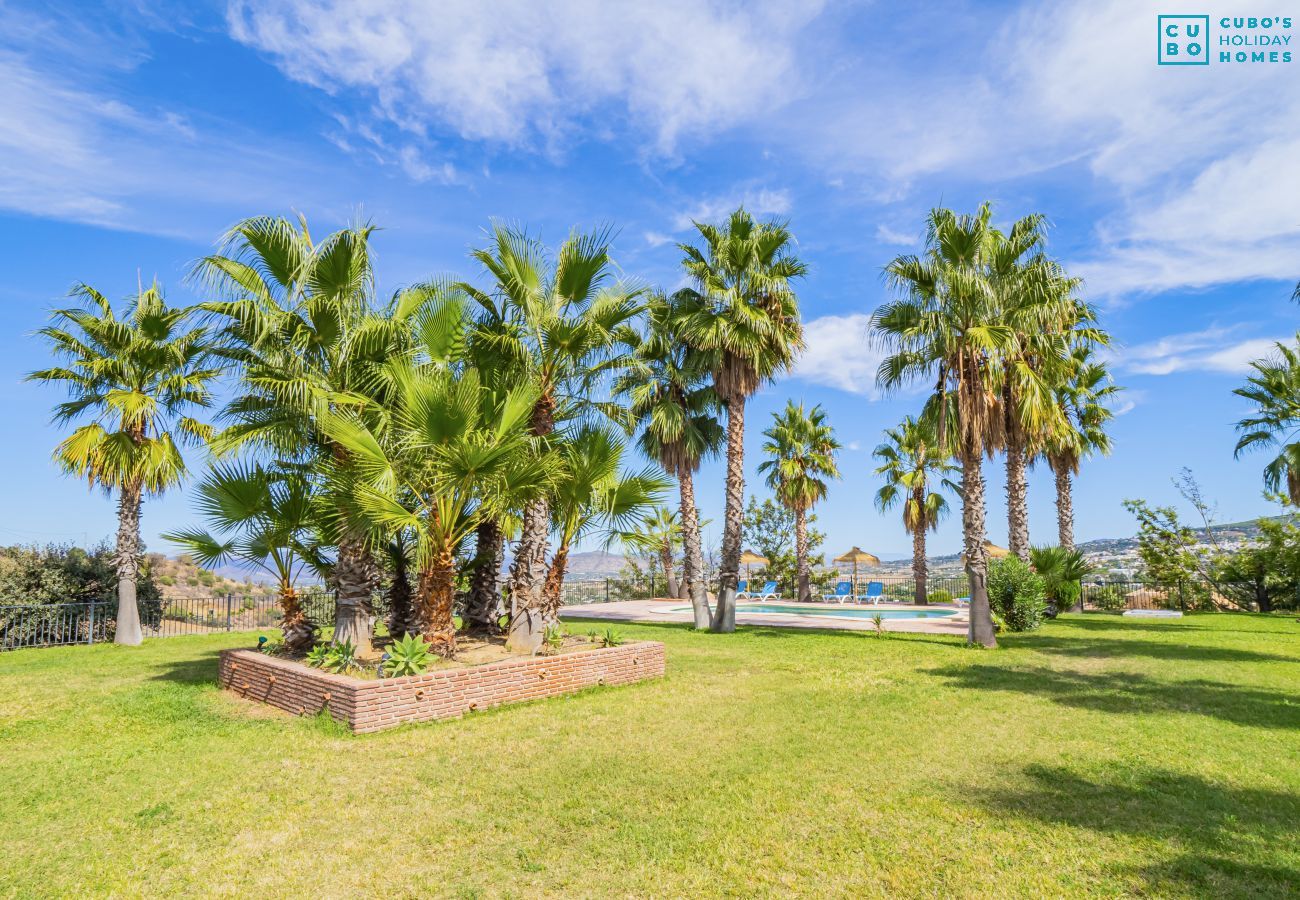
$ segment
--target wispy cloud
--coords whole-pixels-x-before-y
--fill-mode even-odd
[[[1201,331],[1169,335],[1156,340],[1112,351],[1111,358],[1116,367],[1132,373],[1159,376],[1191,371],[1238,373],[1247,371],[1251,362],[1267,356],[1273,351],[1278,338],[1254,338],[1238,339],[1234,336],[1240,330],[1235,327],[1215,327]]]
[[[787,189],[759,188],[700,200],[674,218],[673,225],[675,232],[691,229],[693,222],[716,222],[731,214],[736,208],[742,205],[752,214],[759,217],[788,215],[792,207],[791,195]]]
[[[915,234],[896,229],[884,224],[878,224],[876,231],[876,237],[879,242],[895,246],[915,246],[919,244],[919,237]]]
[[[286,0],[257,3],[232,0],[226,17],[233,38],[267,53],[289,77],[332,91],[345,87],[369,92],[380,115],[405,129],[448,128],[466,139],[555,145],[583,116],[623,117],[651,135],[658,150],[670,153],[680,135],[709,131],[755,117],[793,97],[800,87],[794,43],[801,30],[822,11],[820,1],[793,6],[771,0],[746,5],[742,16],[727,4],[697,0],[664,0],[652,4],[563,2],[448,0],[434,9],[419,0],[379,0],[365,5]]]

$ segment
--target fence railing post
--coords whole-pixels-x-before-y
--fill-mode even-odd
[[[1182,612],[1186,612],[1185,580],[1180,579],[1178,584],[1180,609]]]
[[[610,602],[610,579],[606,577],[605,582],[605,602]]]
[[[226,599],[226,629],[228,633],[232,630],[232,604],[233,596],[231,592],[227,592],[225,599]]]
[[[91,600],[88,605],[89,609],[89,617],[88,644],[93,644],[94,639],[95,619],[94,611],[95,609],[95,604],[93,600]]]

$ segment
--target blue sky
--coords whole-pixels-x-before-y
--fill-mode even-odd
[[[681,281],[674,242],[689,238],[691,218],[718,219],[741,201],[758,214],[788,219],[812,272],[799,289],[810,348],[796,373],[755,396],[748,413],[751,488],[762,428],[788,397],[824,404],[845,445],[842,479],[819,512],[831,551],[857,544],[881,555],[905,555],[911,546],[895,515],[874,511],[871,451],[883,430],[917,408],[917,395],[881,397],[872,384],[878,353],[865,340],[866,317],[887,296],[879,272],[890,257],[916,248],[923,212],[937,203],[965,210],[992,199],[1002,220],[1041,210],[1053,221],[1052,249],[1085,283],[1115,338],[1114,374],[1127,391],[1117,405],[1113,457],[1088,464],[1075,493],[1078,538],[1131,534],[1123,497],[1176,500],[1170,477],[1191,466],[1227,521],[1270,511],[1260,492],[1261,456],[1234,462],[1232,424],[1246,409],[1232,394],[1248,361],[1295,332],[1297,308],[1288,299],[1300,272],[1300,83],[1292,64],[1172,68],[1155,66],[1156,5],[1134,2],[888,4],[884,3],[528,2],[147,3],[139,2],[0,4],[0,236],[6,276],[0,286],[0,361],[11,433],[0,445],[0,541],[96,540],[114,531],[112,505],[56,472],[48,456],[59,435],[47,422],[52,390],[20,381],[46,359],[31,333],[74,282],[85,281],[116,298],[156,275],[174,301],[194,299],[183,276],[229,225],[246,214],[303,212],[320,233],[362,217],[383,227],[376,240],[382,292],[440,273],[478,276],[466,258],[492,217],[519,222],[554,243],[575,227],[617,225],[616,259],[628,274],[672,289]],[[1055,540],[1050,472],[1036,471],[1031,478],[1031,527],[1035,543]],[[162,551],[158,533],[192,520],[180,491],[145,508],[145,541]],[[706,465],[698,489],[706,517],[721,521],[721,466]],[[1001,462],[990,464],[990,537],[1005,542]],[[934,552],[956,552],[960,525],[955,515],[933,539]],[[1229,3],[1201,3],[1213,17],[1251,12]]]

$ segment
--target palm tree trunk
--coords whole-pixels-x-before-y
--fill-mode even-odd
[[[913,544],[913,557],[914,603],[918,605],[928,605],[926,545],[926,529],[922,527],[915,527],[912,534]],[[916,489],[913,493],[913,503],[923,510],[924,492]]]
[[[336,595],[336,605],[334,639],[336,643],[351,642],[358,655],[369,655],[373,649],[371,645],[373,612],[371,598],[379,579],[378,567],[366,543],[360,536],[353,534],[340,539],[333,578]]]
[[[280,584],[280,603],[283,615],[281,625],[285,647],[295,651],[310,647],[314,639],[314,627],[304,612],[298,595],[291,584]]]
[[[962,489],[963,505],[963,522],[966,563],[970,592],[968,642],[989,647],[996,647],[996,639],[993,627],[986,582],[987,568],[987,552],[985,546],[985,487],[982,470],[982,455],[977,448],[968,445],[962,455],[963,477]]]
[[[476,527],[476,549],[470,580],[469,597],[465,615],[470,627],[497,633],[500,629],[499,622],[505,612],[499,588],[501,566],[504,549],[504,537],[497,520],[485,519]]]
[[[140,566],[141,539],[140,534],[140,520],[142,500],[142,485],[137,482],[122,488],[118,506],[118,526],[115,559],[116,564],[118,604],[114,642],[134,646],[142,644],[142,634],[137,599],[137,584]]]
[[[558,611],[562,605],[563,595],[563,583],[567,565],[567,558],[569,547],[567,542],[562,541],[553,555],[551,563],[548,568],[543,591],[543,605],[542,609],[544,621],[548,625],[558,620]]]
[[[1064,464],[1053,464],[1057,501],[1058,535],[1058,542],[1063,548],[1074,549],[1072,495],[1071,473]]]
[[[719,577],[719,592],[711,623],[711,630],[720,633],[735,632],[735,604],[738,582],[742,534],[744,477],[743,467],[744,449],[744,398],[734,397],[727,401],[727,461],[724,526]]]
[[[811,602],[812,598],[810,583],[810,571],[808,555],[807,511],[801,507],[795,510],[796,585],[796,596],[800,602]]]
[[[543,592],[548,570],[545,558],[549,533],[549,502],[544,496],[531,501],[525,505],[520,540],[516,543],[515,556],[509,574],[510,612],[510,628],[507,645],[511,652],[533,654],[541,646],[546,624],[542,612],[544,604]]]
[[[678,598],[679,588],[674,559],[670,543],[666,542],[660,549],[660,563],[665,573],[666,589],[665,597]]]
[[[430,650],[448,658],[453,656],[456,648],[454,615],[455,579],[455,560],[451,548],[444,547],[438,549],[430,565],[421,573],[415,608],[415,628],[430,646]]]
[[[685,468],[679,473],[684,559],[684,580],[692,604],[695,629],[707,629],[710,624],[710,611],[707,600],[707,592],[698,512],[695,501],[693,479],[693,470]]]
[[[387,622],[390,635],[395,638],[405,636],[412,626],[412,599],[413,591],[404,547],[399,546],[392,557],[393,568],[387,592],[388,596],[389,613]]]
[[[1028,562],[1030,545],[1027,503],[1027,485],[1025,452],[1018,440],[1013,440],[1008,443],[1006,454],[1006,489],[1008,520],[1008,550],[1023,561]]]

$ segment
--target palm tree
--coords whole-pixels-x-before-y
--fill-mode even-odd
[[[643,517],[633,530],[621,536],[624,544],[650,554],[657,558],[659,566],[665,573],[665,595],[672,598],[685,599],[689,594],[684,583],[678,582],[675,559],[677,550],[682,547],[682,530],[680,516],[665,505],[659,505]]]
[[[63,364],[31,373],[26,379],[63,385],[69,399],[55,408],[54,421],[64,423],[91,418],[57,446],[54,457],[64,471],[118,496],[116,556],[118,606],[115,636],[116,643],[138,645],[142,639],[136,593],[141,557],[140,515],[144,495],[156,496],[182,482],[187,472],[180,445],[205,443],[213,435],[210,427],[185,413],[211,405],[210,382],[219,374],[205,328],[189,328],[191,309],[168,306],[158,285],[139,291],[120,318],[104,295],[82,283],[72,293],[82,305],[54,311],[49,325],[39,331]]]
[[[881,463],[874,473],[884,476],[885,482],[876,495],[876,505],[883,512],[902,502],[904,527],[913,540],[914,601],[920,605],[928,604],[927,583],[926,532],[935,530],[948,510],[947,500],[937,488],[945,488],[958,494],[959,488],[949,477],[958,470],[949,452],[941,446],[933,422],[906,417],[899,426],[885,431],[885,440],[872,453]]]
[[[1035,213],[1017,220],[1006,233],[990,228],[986,251],[988,280],[996,294],[999,323],[1007,327],[1012,343],[1004,352],[1000,367],[1001,441],[1006,453],[1006,486],[1009,552],[1028,562],[1030,548],[1026,468],[1040,446],[1065,426],[1050,387],[1054,373],[1060,370],[1069,349],[1062,336],[1066,330],[1077,325],[1078,315],[1092,312],[1071,296],[1079,281],[1066,277],[1057,265],[1044,257],[1042,249],[1046,236],[1046,218]]]
[[[315,627],[303,610],[295,584],[305,568],[320,573],[325,567],[315,529],[312,483],[300,473],[268,471],[259,466],[217,464],[197,487],[197,506],[213,530],[188,529],[164,534],[164,538],[180,545],[205,566],[212,567],[234,560],[268,573],[275,578],[283,615],[281,625],[286,646],[297,651],[313,644]]]
[[[557,620],[562,600],[562,588],[569,551],[574,542],[603,531],[608,541],[631,531],[659,501],[669,483],[649,467],[635,475],[621,472],[626,445],[606,427],[582,426],[570,437],[563,438],[558,452],[562,461],[552,493],[551,513],[558,544],[548,569],[544,590],[543,618],[548,624]]]
[[[986,584],[987,569],[985,487],[982,466],[984,453],[999,446],[1002,426],[998,394],[1000,369],[1016,345],[1013,330],[1000,321],[999,295],[989,275],[989,248],[994,239],[990,207],[986,203],[974,215],[960,215],[939,207],[928,215],[926,249],[922,255],[900,255],[885,267],[886,276],[900,297],[882,306],[873,316],[873,333],[891,352],[878,369],[878,383],[889,391],[917,381],[935,386],[926,414],[934,416],[942,450],[952,447],[962,467],[963,532],[971,601],[969,641],[996,647]]]
[[[703,459],[718,452],[723,442],[723,430],[717,417],[721,405],[709,380],[712,364],[709,356],[690,347],[680,336],[680,323],[695,311],[697,295],[686,290],[667,297],[656,295],[648,304],[648,328],[639,348],[615,386],[615,396],[626,398],[632,418],[640,424],[639,449],[679,480],[684,581],[693,607],[695,628],[706,629],[710,623],[699,516],[693,479]]]
[[[305,222],[267,216],[242,220],[225,236],[218,253],[198,261],[194,277],[222,298],[201,305],[224,324],[223,340],[239,366],[241,390],[221,415],[228,424],[216,443],[223,454],[245,447],[342,475],[350,464],[349,451],[323,431],[319,419],[333,410],[362,408],[383,390],[383,363],[410,352],[410,319],[427,302],[429,286],[403,293],[383,314],[376,311],[369,239],[374,227],[366,225],[341,230],[316,243]],[[336,554],[330,577],[337,594],[334,640],[351,643],[363,654],[370,649],[371,597],[381,577],[372,549],[387,539],[369,534],[355,509],[350,516],[346,491],[323,499],[333,508]],[[338,476],[328,484],[345,483]]]
[[[537,400],[536,387],[527,381],[503,392],[485,386],[478,371],[459,357],[456,341],[437,339],[430,344],[428,330],[422,330],[425,363],[400,358],[387,365],[386,374],[391,389],[384,398],[382,416],[349,410],[325,413],[320,420],[326,435],[348,453],[357,477],[349,480],[344,488],[352,493],[352,505],[376,532],[409,532],[415,535],[414,561],[417,574],[410,631],[422,634],[434,651],[450,657],[455,651],[454,599],[457,553],[482,520],[504,516],[524,485],[549,484],[545,461],[530,451],[529,421]],[[437,320],[445,329],[455,316],[437,316]]]
[[[812,600],[807,525],[808,512],[827,495],[827,480],[839,477],[835,456],[840,446],[821,406],[806,411],[802,402],[788,401],[785,409],[773,416],[773,425],[763,433],[767,440],[762,448],[768,457],[758,467],[779,502],[793,513],[795,521],[797,596],[802,603]]]
[[[1264,481],[1267,491],[1286,495],[1292,504],[1300,504],[1300,440],[1296,440],[1300,424],[1300,334],[1294,347],[1276,343],[1276,355],[1250,363],[1254,373],[1243,387],[1235,389],[1233,393],[1251,402],[1255,408],[1252,414],[1240,420],[1236,426],[1239,436],[1234,455],[1239,457],[1244,451],[1281,446],[1279,454],[1264,467]]]
[[[1048,463],[1055,476],[1059,547],[1074,549],[1072,493],[1072,477],[1078,475],[1081,461],[1094,455],[1109,455],[1112,445],[1104,428],[1114,415],[1105,402],[1122,389],[1113,384],[1104,363],[1093,358],[1091,345],[1083,344],[1073,350],[1069,375],[1058,384],[1054,393],[1067,427],[1051,437],[1043,448]]]
[[[685,271],[694,282],[694,311],[682,320],[681,333],[693,348],[711,355],[715,390],[727,412],[727,465],[724,523],[718,597],[711,623],[713,631],[734,632],[742,533],[744,478],[744,416],[746,400],[762,385],[790,367],[804,345],[793,281],[806,273],[806,266],[792,252],[793,237],[784,223],[758,223],[743,207],[735,211],[724,226],[694,223],[704,242],[702,249],[681,243]]]
[[[638,338],[631,324],[640,311],[640,288],[618,281],[610,255],[610,233],[571,234],[552,260],[541,243],[517,229],[495,225],[491,245],[472,254],[493,281],[489,292],[467,284],[459,285],[480,307],[478,322],[470,338],[471,352],[487,383],[511,384],[526,380],[535,386],[537,398],[528,427],[544,453],[558,427],[572,420],[589,420],[601,413],[626,425],[626,416],[614,406],[599,399],[602,385],[624,365]],[[533,652],[539,646],[547,623],[544,616],[550,519],[549,498],[541,493],[524,505],[520,533],[509,577],[511,613],[509,644],[514,651]]]

